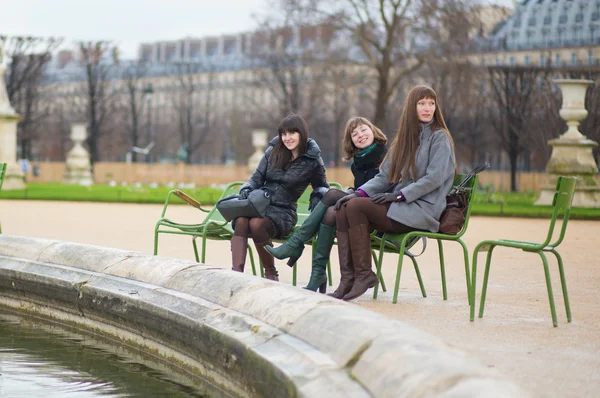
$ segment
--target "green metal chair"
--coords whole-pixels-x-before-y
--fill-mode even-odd
[[[196,261],[204,263],[206,255],[206,247],[207,239],[214,240],[231,240],[234,232],[232,228],[231,223],[225,220],[215,206],[208,209],[204,209],[199,202],[183,192],[179,190],[171,190],[167,196],[160,219],[156,222],[154,237],[154,255],[158,254],[158,238],[160,233],[166,234],[187,235],[192,236],[192,243]],[[172,195],[175,195],[190,205],[207,214],[200,224],[184,224],[175,222],[165,217],[166,212]],[[234,182],[227,185],[219,199],[238,193],[239,189],[245,182]],[[253,274],[256,275],[255,263],[252,249],[248,244],[248,250]],[[202,251],[199,257],[196,239],[201,238]]]
[[[378,249],[379,253],[378,257],[375,262],[379,279],[383,282],[381,270],[384,253],[398,253],[398,261],[393,300],[393,304],[397,303],[397,300],[404,256],[407,255],[412,261],[423,297],[427,296],[426,292],[419,268],[415,256],[408,255],[407,250],[421,238],[436,239],[438,246],[443,295],[443,299],[447,301],[447,291],[445,271],[445,265],[442,241],[458,242],[462,246],[464,257],[464,264],[468,298],[470,305],[472,302],[470,283],[469,260],[468,250],[465,243],[461,239],[468,227],[475,188],[477,184],[478,175],[474,175],[466,184],[464,188],[468,193],[468,204],[465,217],[465,222],[461,231],[456,235],[419,231],[413,231],[403,234],[384,233],[383,235],[371,234],[372,246]],[[457,174],[454,179],[452,187],[456,187],[466,179],[468,175],[462,174]],[[376,299],[378,294],[378,285],[374,290],[373,298]],[[382,288],[385,292],[385,286],[382,282]]]
[[[552,216],[546,238],[542,243],[527,242],[511,240],[488,240],[480,242],[474,249],[473,260],[471,295],[473,299],[470,311],[470,321],[474,321],[476,280],[477,256],[480,251],[488,251],[482,289],[479,313],[479,318],[483,317],[489,274],[492,252],[495,247],[499,246],[520,249],[524,251],[539,254],[543,263],[553,325],[557,327],[557,319],[547,258],[544,252],[552,252],[557,259],[568,323],[572,321],[562,258],[556,249],[564,239],[569,217],[576,184],[576,177],[566,177],[562,176],[558,178],[556,191],[554,195]],[[562,221],[557,240],[551,243],[557,226],[557,221],[560,217]]]
[[[5,163],[0,163],[0,190],[1,190],[3,183],[4,178],[7,166],[7,164]],[[2,234],[2,230],[1,225],[0,223],[0,234]]]

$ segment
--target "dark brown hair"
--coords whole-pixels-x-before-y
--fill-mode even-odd
[[[282,134],[286,132],[297,132],[300,136],[298,152],[301,155],[305,153],[309,136],[309,130],[306,121],[300,116],[292,114],[282,120],[278,128],[279,139],[272,151],[269,158],[272,162],[273,168],[282,169],[292,161],[292,152],[283,144]]]
[[[423,85],[419,85],[410,90],[406,98],[400,119],[396,137],[394,139],[384,161],[389,157],[391,159],[391,163],[389,175],[390,183],[396,183],[406,178],[413,180],[418,179],[418,174],[415,159],[417,148],[418,150],[420,135],[420,123],[417,113],[417,102],[425,98],[432,99],[435,101],[435,109],[430,128],[432,132],[443,130],[449,138],[454,151],[454,143],[451,136],[444,119],[438,102],[436,92],[430,87]]]
[[[374,137],[374,142],[383,145],[387,144],[387,138],[382,131],[366,118],[362,117],[354,117],[349,119],[345,127],[342,145],[345,156],[342,160],[347,161],[353,158],[356,153],[359,149],[354,144],[352,140],[352,132],[358,127],[362,125],[366,125],[372,130]]]

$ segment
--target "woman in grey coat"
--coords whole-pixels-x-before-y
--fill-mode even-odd
[[[297,221],[297,201],[310,183],[313,187],[309,209],[314,208],[329,188],[326,178],[324,165],[317,143],[308,137],[309,132],[307,124],[301,116],[289,115],[278,126],[278,136],[271,140],[263,158],[247,183],[241,187],[240,198],[247,198],[251,191],[265,187],[269,188],[271,201],[264,218],[254,218],[240,217],[234,220],[234,235],[231,241],[233,271],[244,272],[248,241],[251,235],[265,271],[265,278],[278,281],[278,274],[274,264],[274,257],[265,250],[265,245],[272,245],[272,238],[282,239],[292,232]]]
[[[336,204],[337,237],[341,277],[340,285],[331,296],[345,300],[351,300],[363,294],[378,283],[377,275],[372,271],[371,258],[370,229],[374,228],[381,232],[405,233],[414,230],[439,231],[439,220],[446,204],[446,195],[451,188],[455,171],[454,143],[437,102],[437,94],[429,87],[421,85],[413,88],[405,100],[397,134],[382,164],[378,175],[361,186],[354,194],[343,197]]]

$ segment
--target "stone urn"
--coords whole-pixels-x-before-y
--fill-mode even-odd
[[[587,117],[588,113],[585,107],[585,99],[587,88],[593,81],[585,80],[557,79],[553,82],[560,87],[563,95],[563,101],[559,114],[566,122],[569,129],[558,138],[548,142],[552,149],[551,157],[546,167],[549,177],[548,182],[542,187],[540,197],[535,205],[551,205],[558,176],[577,176],[577,185],[573,200],[573,207],[600,207],[600,189],[595,179],[598,174],[598,167],[593,156],[592,150],[599,144],[587,138],[578,129],[580,122]]]
[[[87,137],[86,126],[83,124],[73,124],[71,127],[71,133],[70,137],[74,143],[74,147],[68,152],[66,163],[66,169],[63,181],[66,184],[74,184],[88,186],[93,184],[92,171],[90,161],[90,156],[87,150],[82,145]]]

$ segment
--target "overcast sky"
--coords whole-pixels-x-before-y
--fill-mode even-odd
[[[0,34],[16,35],[55,36],[63,37],[65,46],[71,46],[76,40],[111,40],[119,45],[124,57],[131,58],[136,56],[139,43],[182,38],[188,36],[197,37],[251,31],[258,25],[251,14],[264,14],[267,10],[268,0],[3,0],[0,9]],[[512,0],[493,0],[506,5],[512,4]]]

